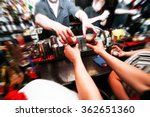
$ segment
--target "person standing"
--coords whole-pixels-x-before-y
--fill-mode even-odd
[[[105,26],[107,22],[107,18],[108,18],[110,13],[106,5],[107,5],[107,4],[106,0],[93,0],[92,4],[93,5],[86,8],[85,9],[84,11],[86,12],[89,18],[89,20],[92,24],[93,22],[93,25],[101,28],[105,28],[103,27]]]
[[[78,7],[76,7],[74,3],[68,0],[39,0],[41,1],[36,4],[35,13],[35,22],[39,25],[44,28],[44,32],[42,33],[48,37],[53,34],[56,34],[59,38],[60,42],[64,44],[67,43],[75,43],[76,39],[74,36],[73,32],[70,30],[69,25],[70,21],[69,20],[69,15],[72,15],[77,18],[82,22],[82,29],[84,37],[86,34],[86,32],[87,29],[92,29],[95,33],[96,35],[96,31],[93,25],[88,21],[88,17],[85,12]]]

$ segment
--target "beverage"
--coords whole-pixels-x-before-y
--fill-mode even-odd
[[[96,44],[95,40],[96,36],[95,34],[86,34],[86,37],[85,38],[87,43],[89,43],[95,45]]]

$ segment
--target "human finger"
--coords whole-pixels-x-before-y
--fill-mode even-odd
[[[65,44],[65,43],[61,37],[60,34],[58,37],[59,41],[63,44]]]
[[[68,27],[67,32],[69,35],[69,36],[74,37],[75,36],[72,31],[71,31]]]
[[[79,44],[76,44],[75,47],[75,49],[79,50]]]
[[[121,50],[118,46],[114,45],[113,47],[112,45],[112,49]]]
[[[94,46],[88,43],[85,45],[89,47],[92,49],[94,49]]]
[[[62,40],[66,43],[68,43],[68,42],[63,32],[60,34]]]

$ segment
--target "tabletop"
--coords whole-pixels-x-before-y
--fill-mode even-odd
[[[42,78],[54,81],[60,84],[64,85],[72,82],[75,81],[75,78],[73,65],[69,60],[65,59],[62,60],[53,62],[51,62],[42,64],[38,67],[40,67],[41,77]],[[98,66],[97,64],[93,62],[93,58],[97,56],[95,55],[89,55],[91,56],[86,56],[82,57],[83,62],[87,71],[90,75],[92,77],[101,77],[99,76],[104,75],[110,73],[111,70],[109,66],[103,67]]]

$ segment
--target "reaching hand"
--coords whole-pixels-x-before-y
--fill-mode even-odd
[[[118,47],[119,46],[113,45],[115,46],[112,46],[111,54],[115,56],[121,57],[125,56],[125,52]]]
[[[58,25],[54,28],[54,29],[57,34],[59,39],[61,43],[66,44],[71,44],[76,42],[76,38],[73,37],[75,37],[73,33],[70,29],[70,28],[67,27],[61,24],[60,24]]]
[[[107,19],[110,13],[108,10],[106,10],[99,16],[99,20],[103,21]]]
[[[93,49],[94,52],[98,54],[101,54],[101,52],[105,51],[104,46],[101,40],[96,40],[96,45],[86,44],[86,45],[92,49]]]
[[[77,60],[81,58],[80,53],[80,51],[77,43],[75,47],[71,47],[70,45],[66,45],[64,51],[66,57],[73,63],[75,63]]]
[[[94,36],[93,37],[94,39],[97,35],[97,31],[94,25],[93,25],[88,21],[84,22],[82,22],[82,25],[83,37],[86,38],[86,32],[88,29],[93,31]]]

